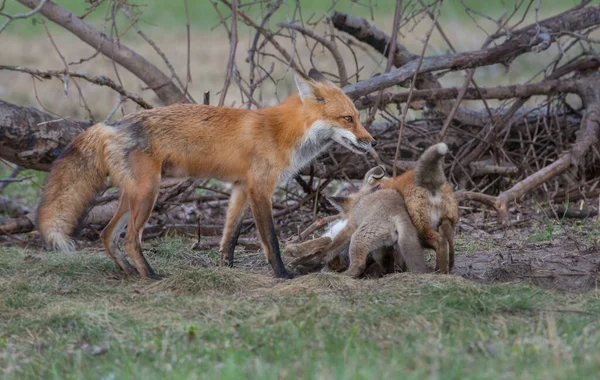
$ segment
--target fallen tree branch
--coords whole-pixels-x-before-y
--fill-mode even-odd
[[[596,73],[582,78],[581,85],[579,92],[587,106],[586,111],[575,141],[570,152],[563,155],[553,163],[530,175],[509,189],[502,192],[496,197],[484,194],[469,192],[459,192],[459,197],[484,203],[495,208],[498,213],[499,220],[504,225],[508,223],[508,203],[515,201],[552,178],[564,172],[570,168],[576,169],[585,155],[592,146],[597,146],[600,135],[600,74]]]
[[[553,95],[559,93],[576,93],[578,90],[578,83],[574,80],[549,80],[531,84],[520,84],[505,86],[470,88],[467,89],[463,97],[466,100],[489,99],[509,99],[521,97],[528,97],[539,95]],[[445,88],[414,90],[411,97],[411,101],[421,100],[432,101],[448,99],[455,99],[461,90],[455,87]],[[384,93],[381,101],[381,105],[392,103],[402,103],[407,102],[409,91],[400,93]],[[378,97],[374,95],[370,95],[356,99],[355,104],[358,109],[365,109],[374,106]]]
[[[75,121],[64,119],[58,119],[53,116],[33,108],[21,107],[0,100],[0,157],[25,168],[48,171],[52,163],[58,156],[64,147],[75,137],[91,125],[89,122]]]
[[[432,56],[424,58],[419,70],[420,74],[447,69],[460,70],[501,63],[508,63],[518,56],[532,50],[531,40],[536,36],[535,25],[526,27],[513,33],[510,39],[497,46],[485,49],[470,52],[439,56]],[[600,5],[585,8],[566,13],[559,18],[553,17],[539,22],[540,27],[546,28],[547,32],[555,38],[570,32],[588,28],[600,24]],[[357,99],[361,96],[401,83],[411,78],[419,65],[419,59],[414,59],[403,66],[388,73],[379,75],[366,80],[349,85],[344,88],[345,93],[352,99]]]

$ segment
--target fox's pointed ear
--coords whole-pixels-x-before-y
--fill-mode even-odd
[[[294,79],[300,95],[302,101],[309,99],[316,101],[322,101],[323,99],[315,85],[316,84],[311,78],[298,71],[294,71]]]
[[[311,68],[308,73],[308,77],[315,81],[320,82],[326,82],[328,81],[323,74],[319,71],[313,68]]]
[[[344,212],[345,210],[344,206],[347,201],[347,197],[331,196],[327,196],[325,197],[329,202],[330,204],[340,212]]]
[[[376,181],[380,180],[385,177],[386,173],[385,169],[383,166],[379,165],[369,170],[365,175],[364,179],[363,184],[372,184]]]

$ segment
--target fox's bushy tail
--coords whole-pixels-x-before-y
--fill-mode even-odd
[[[68,251],[74,249],[74,243],[70,237],[77,227],[81,218],[94,195],[103,188],[108,172],[104,157],[104,147],[109,127],[98,123],[73,139],[53,165],[46,181],[37,213],[36,224],[44,240],[55,249]]]
[[[448,152],[448,146],[442,142],[431,146],[424,151],[417,161],[414,171],[414,181],[417,186],[425,187],[426,188],[433,192],[438,191],[446,181],[446,178],[443,169],[444,158]]]

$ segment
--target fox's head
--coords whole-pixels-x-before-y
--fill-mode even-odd
[[[304,110],[311,123],[308,131],[309,137],[313,136],[320,139],[329,138],[356,153],[365,154],[376,145],[376,141],[362,125],[359,118],[359,113],[351,99],[339,88],[315,69],[311,69],[307,76],[299,72],[295,73],[294,77],[304,106]]]

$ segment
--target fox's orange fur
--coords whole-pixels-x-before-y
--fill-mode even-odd
[[[38,226],[44,238],[58,249],[71,248],[70,237],[93,195],[103,188],[106,176],[110,175],[113,184],[121,189],[119,206],[113,218],[102,232],[101,237],[109,256],[127,273],[137,272],[146,277],[158,277],[144,258],[141,249],[141,235],[156,200],[161,177],[212,177],[233,183],[232,192],[221,244],[222,264],[231,264],[243,213],[249,203],[269,262],[278,277],[289,277],[280,257],[278,241],[272,221],[271,195],[280,179],[287,180],[335,141],[358,153],[366,153],[374,144],[374,140],[359,121],[359,114],[351,100],[338,88],[313,69],[307,77],[299,73],[294,77],[300,94],[291,96],[279,105],[257,110],[249,110],[186,104],[179,104],[138,112],[113,123],[95,125],[74,139],[53,166],[43,193],[38,213]],[[119,236],[124,224],[128,224],[124,247],[136,266],[131,265],[118,247]]]
[[[418,160],[416,168],[408,171],[399,176],[392,178],[385,178],[380,182],[383,189],[395,189],[401,193],[405,200],[410,217],[417,230],[422,243],[426,246],[432,248],[436,251],[436,269],[443,273],[449,273],[453,266],[454,258],[454,235],[453,228],[458,222],[458,203],[451,185],[447,182],[442,169],[443,158],[447,152],[447,146],[442,143],[429,147]],[[442,233],[438,232],[438,228]]]

